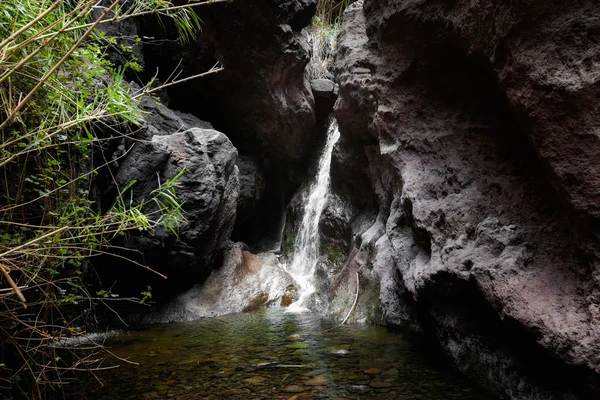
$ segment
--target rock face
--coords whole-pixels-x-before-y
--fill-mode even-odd
[[[240,190],[237,209],[237,221],[243,222],[255,214],[257,204],[263,199],[265,188],[265,178],[260,167],[256,161],[250,157],[246,156],[240,156],[237,161],[237,165],[240,175]]]
[[[314,79],[310,81],[311,89],[315,99],[316,114],[318,125],[326,132],[328,122],[338,95],[338,89],[334,82],[328,79]]]
[[[116,187],[121,190],[134,180],[132,202],[136,204],[157,188],[159,183],[173,178],[184,168],[186,173],[178,180],[177,195],[185,214],[186,221],[178,227],[178,237],[168,229],[160,229],[151,236],[132,234],[125,241],[125,246],[143,251],[146,264],[169,276],[173,275],[189,280],[208,275],[220,253],[228,246],[235,220],[239,188],[238,169],[236,165],[237,151],[227,137],[194,117],[173,111],[146,99],[145,107],[150,113],[144,129],[140,134],[144,140],[138,141],[119,163],[118,169],[114,176],[113,193]]]
[[[258,309],[273,306],[287,306],[293,299],[295,295],[294,281],[282,267],[277,257],[271,253],[254,254],[245,250],[243,243],[238,243],[226,252],[222,266],[214,270],[208,279],[202,284],[198,284],[186,292],[178,296],[165,307],[155,314],[144,317],[146,323],[166,323],[176,321],[190,321],[202,318],[226,315],[234,313],[254,311]]]
[[[335,86],[334,82],[328,79],[315,79],[310,81],[312,91],[314,96],[325,99],[334,100],[336,99]]]
[[[167,77],[180,62],[185,75],[189,76],[206,71],[218,61],[225,67],[224,71],[212,77],[191,81],[184,86],[176,86],[170,89],[171,106],[200,116],[209,120],[229,135],[243,154],[256,154],[266,165],[270,162],[294,164],[303,161],[316,134],[314,101],[310,86],[304,75],[304,68],[309,60],[309,47],[302,29],[310,23],[315,10],[316,0],[241,0],[225,4],[216,4],[198,9],[203,23],[201,32],[195,41],[182,47],[170,46],[145,54],[151,72],[156,65]]]
[[[600,399],[600,313],[598,220],[600,183],[600,137],[598,133],[600,61],[598,6],[593,0],[571,3],[547,1],[479,2],[424,0],[365,0],[354,3],[347,9],[338,44],[335,72],[341,88],[336,113],[342,136],[335,151],[332,169],[334,187],[365,205],[365,212],[354,214],[355,221],[365,217],[369,224],[353,222],[354,248],[346,265],[379,282],[383,315],[388,322],[404,326],[417,317],[421,328],[433,335],[462,371],[496,393],[512,399]],[[344,279],[351,281],[353,273],[346,273]]]

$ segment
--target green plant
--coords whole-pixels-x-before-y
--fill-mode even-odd
[[[351,0],[318,0],[317,7],[316,16],[320,22],[325,25],[329,25],[340,24],[342,16],[345,9],[349,4]]]
[[[109,308],[108,301],[120,298],[108,288],[91,289],[90,282],[94,275],[89,259],[102,255],[124,256],[114,253],[113,238],[134,231],[152,232],[158,226],[166,227],[175,233],[184,216],[176,195],[177,181],[185,171],[181,171],[174,179],[160,183],[147,199],[134,204],[130,195],[134,182],[122,189],[114,204],[106,212],[100,213],[91,198],[90,192],[97,174],[109,174],[109,164],[104,154],[113,140],[118,140],[142,124],[144,115],[139,106],[140,97],[158,90],[148,85],[136,91],[124,83],[126,68],[140,68],[134,61],[122,67],[113,66],[105,56],[106,45],[117,46],[119,41],[96,29],[101,25],[143,15],[154,14],[175,24],[182,42],[190,40],[198,29],[200,21],[193,11],[193,7],[227,0],[198,1],[177,7],[167,0],[109,0],[101,8],[97,0],[52,1],[48,0],[1,0],[0,9],[0,271],[4,283],[0,289],[0,390],[13,390],[22,397],[43,398],[50,389],[64,385],[71,372],[94,371],[109,352],[100,345],[94,345],[95,351],[84,355],[74,350],[66,355],[60,344],[62,339],[83,335],[86,321],[93,316],[96,305],[104,305]],[[127,299],[144,303],[151,299],[150,289],[141,293],[141,299]],[[208,74],[221,70],[215,66]]]
[[[311,60],[307,68],[307,72],[310,79],[315,79],[327,77],[331,66],[333,62],[333,56],[336,45],[336,41],[341,25],[342,14],[348,4],[348,0],[339,1],[331,0],[319,0],[317,4],[317,11],[314,17],[310,28],[308,34],[312,49],[312,55]]]

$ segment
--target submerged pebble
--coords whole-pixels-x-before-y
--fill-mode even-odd
[[[244,382],[252,384],[259,384],[263,383],[266,379],[266,378],[260,376],[256,376],[250,378],[244,379]]]
[[[363,372],[368,375],[379,375],[381,372],[381,370],[376,368],[370,368],[363,371]]]
[[[304,392],[308,390],[306,387],[298,385],[289,385],[284,388],[283,391],[287,393],[299,393]]]
[[[263,313],[242,314],[187,323],[149,326],[113,338],[106,343],[119,357],[131,359],[141,365],[122,364],[118,369],[103,371],[102,375],[109,384],[103,387],[93,380],[70,393],[69,399],[85,398],[89,400],[120,399],[168,399],[191,400],[202,399],[237,400],[280,399],[284,400],[317,399],[357,399],[424,400],[435,399],[490,400],[449,368],[431,365],[430,358],[423,356],[424,346],[420,346],[418,338],[408,334],[398,335],[380,327],[358,326],[335,330],[322,335],[317,335],[334,322],[321,320],[310,314],[287,314],[273,309]]]
[[[316,377],[303,382],[304,385],[315,386],[319,386],[327,384],[329,381],[329,379],[325,377],[321,376],[320,377]]]
[[[352,393],[364,394],[369,392],[369,387],[365,385],[351,385],[349,389]]]

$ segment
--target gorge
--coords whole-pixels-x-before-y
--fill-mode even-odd
[[[115,305],[89,325],[99,332],[116,326],[123,332],[107,341],[121,361],[136,353],[141,366],[106,372],[108,386],[96,387],[88,381],[67,393],[69,398],[283,398],[592,400],[600,398],[600,5],[594,0],[358,0],[345,3],[333,34],[316,32],[317,0],[232,0],[196,8],[202,27],[187,44],[178,43],[176,27],[150,16],[132,18],[101,29],[108,35],[143,38],[130,44],[141,70],[124,75],[130,87],[139,89],[151,81],[168,82],[174,70],[193,77],[218,64],[223,70],[142,96],[143,124],[90,156],[89,164],[108,166],[89,183],[89,197],[100,215],[109,215],[115,203],[140,204],[167,186],[166,198],[174,193],[184,215],[167,224],[111,236],[112,252],[84,262],[84,270],[116,295],[129,299],[144,293],[153,306]],[[3,219],[37,226],[38,211],[15,220],[2,198]],[[336,42],[317,58],[315,40],[319,40]],[[145,214],[154,216],[163,205],[158,199]],[[11,248],[4,242],[0,256],[1,267]],[[119,53],[106,51],[113,64],[120,65]],[[6,176],[16,176],[7,161]]]

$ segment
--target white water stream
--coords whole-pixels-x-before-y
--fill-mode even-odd
[[[298,300],[287,309],[291,312],[298,312],[307,311],[305,307],[310,295],[315,292],[314,274],[319,256],[319,220],[325,207],[330,185],[330,172],[332,151],[340,135],[337,123],[334,118],[328,128],[326,143],[319,162],[316,180],[310,187],[308,200],[305,206],[304,213],[295,241],[295,250],[291,261],[287,269],[298,285]]]

